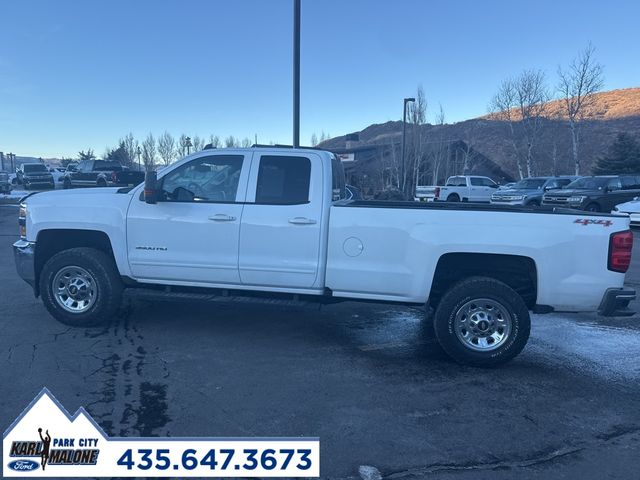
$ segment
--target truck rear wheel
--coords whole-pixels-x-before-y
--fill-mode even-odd
[[[530,330],[530,319],[528,309],[521,296],[506,284],[492,278],[484,277],[470,277],[455,284],[445,293],[437,307],[434,322],[436,336],[440,344],[447,354],[460,363],[480,367],[490,367],[500,365],[510,360],[520,353],[528,341]]]
[[[447,202],[459,202],[460,200],[460,199],[459,195],[454,193],[455,194],[450,194],[447,198]]]
[[[40,276],[40,290],[44,304],[50,314],[62,323],[72,326],[92,326],[110,323],[121,303],[123,286],[113,259],[100,250],[81,247],[62,251],[54,255],[45,263]]]

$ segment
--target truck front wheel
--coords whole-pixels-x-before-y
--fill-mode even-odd
[[[455,284],[444,294],[436,310],[434,322],[436,336],[440,344],[447,354],[460,363],[480,367],[490,367],[502,364],[510,360],[520,353],[528,341],[530,330],[530,319],[528,309],[521,296],[506,284],[492,278],[484,277],[470,277]]]
[[[43,267],[40,277],[40,290],[44,304],[50,314],[62,323],[72,326],[92,326],[109,323],[121,304],[122,292],[122,283],[113,259],[100,250],[90,248],[80,247],[61,251],[50,258]]]

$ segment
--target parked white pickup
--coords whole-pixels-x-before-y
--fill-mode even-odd
[[[469,201],[470,202],[489,202],[493,194],[499,186],[493,180],[488,177],[480,176],[453,176],[448,178],[446,185],[436,190],[436,199],[449,202]]]
[[[91,325],[109,320],[118,308],[124,287],[167,292],[206,292],[207,298],[268,295],[328,303],[348,299],[425,305],[440,344],[455,360],[476,365],[495,365],[516,356],[526,344],[530,328],[529,311],[598,311],[606,315],[631,313],[626,307],[636,292],[623,288],[624,274],[630,262],[632,240],[627,217],[569,211],[523,211],[490,205],[346,200],[343,167],[332,153],[313,149],[253,148],[200,151],[175,163],[144,184],[130,189],[79,189],[35,194],[24,200],[20,210],[21,240],[13,244],[18,273],[31,285],[54,317],[70,325]]]

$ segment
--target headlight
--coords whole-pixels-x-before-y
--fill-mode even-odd
[[[520,201],[524,199],[525,197],[522,195],[511,195],[513,196],[509,196],[505,197],[506,200],[511,201]]]
[[[584,196],[572,196],[567,199],[568,203],[579,203],[583,202],[586,197]]]
[[[21,203],[19,209],[19,216],[18,220],[19,226],[19,234],[22,239],[26,239],[27,232],[26,231],[27,204]]]

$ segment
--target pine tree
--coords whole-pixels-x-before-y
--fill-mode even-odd
[[[616,139],[611,145],[606,155],[598,160],[593,170],[593,174],[600,175],[623,174],[640,174],[640,144],[632,136],[627,133],[619,133]]]

